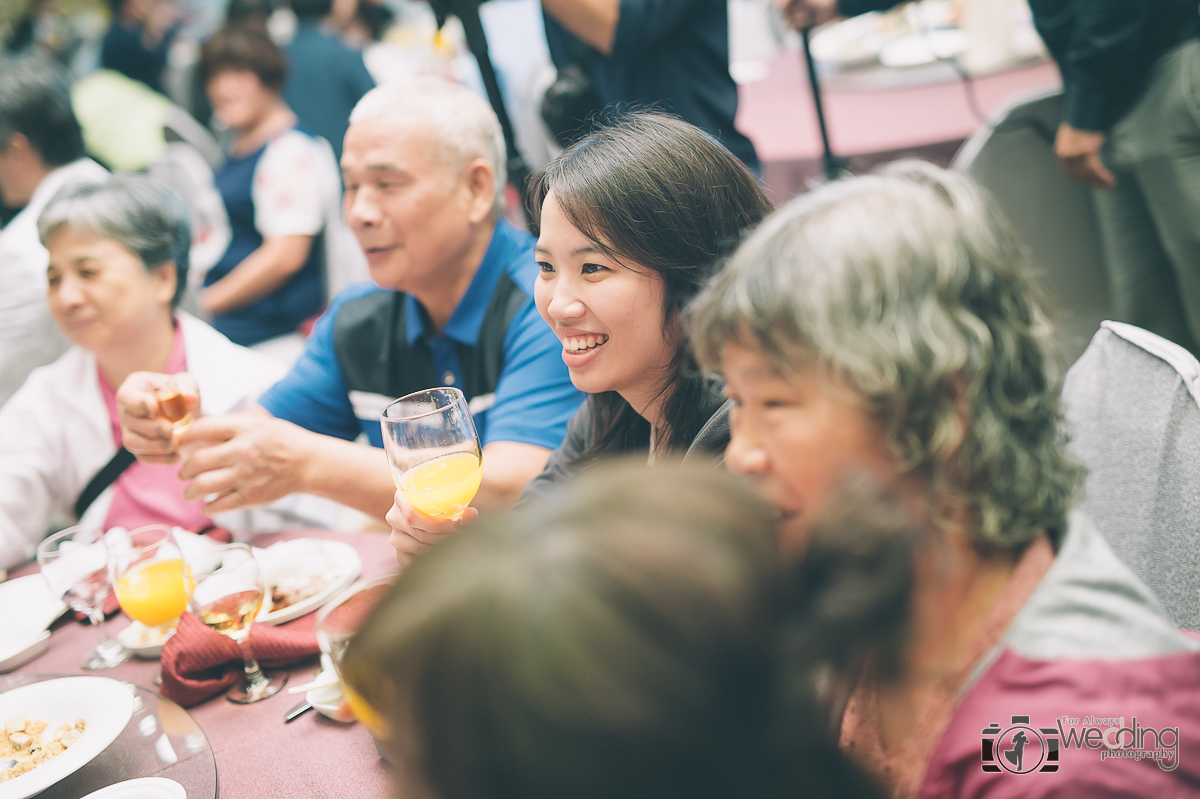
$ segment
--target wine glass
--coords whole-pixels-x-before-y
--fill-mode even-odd
[[[381,714],[369,705],[342,677],[342,665],[347,646],[352,638],[390,589],[398,575],[394,573],[368,580],[360,580],[347,588],[331,600],[318,611],[315,622],[315,630],[318,644],[324,654],[328,655],[342,686],[342,690],[351,711],[374,734],[382,736],[386,734],[386,725]]]
[[[226,697],[231,703],[246,704],[260,701],[277,693],[287,683],[287,674],[269,675],[261,669],[254,656],[248,639],[252,623],[263,604],[265,588],[261,570],[248,544],[229,544],[189,558],[184,568],[184,580],[192,610],[206,625],[236,642],[243,657],[245,676],[241,685],[231,688]]]
[[[117,641],[107,635],[103,606],[113,589],[108,566],[108,554],[103,532],[97,529],[81,527],[70,527],[48,537],[37,545],[36,555],[43,577],[53,594],[62,598],[72,610],[85,614],[98,631],[98,644],[80,666],[86,670],[99,670],[111,668],[129,659],[132,654]]]
[[[398,399],[384,409],[381,420],[384,444],[395,484],[410,504],[430,517],[457,521],[473,499],[480,485],[482,475],[481,446],[464,394],[457,388],[443,387],[420,391]]]

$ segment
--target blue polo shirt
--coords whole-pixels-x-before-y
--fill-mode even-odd
[[[538,271],[533,255],[534,238],[503,221],[498,223],[483,260],[462,299],[441,331],[432,331],[425,311],[412,296],[363,283],[343,290],[317,322],[303,356],[290,373],[259,400],[269,413],[318,433],[351,440],[364,432],[375,447],[383,446],[379,422],[383,407],[399,396],[429,387],[453,384],[466,394],[482,444],[507,440],[556,450],[565,436],[567,423],[584,397],[571,382],[561,355],[561,344],[538,313],[533,301],[533,287]]]

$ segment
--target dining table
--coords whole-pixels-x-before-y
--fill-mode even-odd
[[[381,799],[389,795],[391,767],[381,760],[372,737],[361,724],[336,722],[312,710],[285,724],[285,714],[305,698],[282,691],[264,701],[243,705],[231,703],[220,694],[184,711],[172,702],[158,698],[154,682],[161,664],[156,660],[133,659],[104,671],[84,671],[79,667],[84,653],[95,645],[97,631],[68,612],[54,624],[47,651],[7,675],[0,675],[0,692],[52,676],[87,675],[108,677],[134,685],[135,705],[163,727],[173,731],[174,756],[187,761],[188,779],[173,776],[182,766],[151,757],[127,756],[141,764],[124,764],[121,779],[146,776],[172,777],[189,788],[188,799]],[[333,539],[351,545],[361,557],[363,579],[397,571],[387,532],[372,530],[348,533],[306,529],[254,535],[250,541],[257,548],[296,538]],[[105,786],[114,772],[115,753],[103,753],[73,775],[69,793],[56,792],[54,787],[39,795],[45,799],[74,799]],[[310,682],[319,666],[316,658],[288,669],[290,687]],[[131,622],[120,611],[107,621],[112,636]],[[37,572],[37,564],[29,564],[10,573],[13,578]],[[216,768],[210,786],[203,772]],[[126,729],[133,747],[137,732]],[[135,715],[134,724],[150,724]],[[190,722],[203,734],[197,738]]]

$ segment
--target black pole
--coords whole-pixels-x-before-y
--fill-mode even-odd
[[[438,28],[442,28],[447,14],[451,13],[458,17],[462,23],[468,48],[476,59],[488,98],[501,126],[506,146],[508,180],[519,192],[523,192],[530,168],[517,148],[514,129],[507,111],[490,56],[486,36],[479,14],[479,0],[441,0],[432,4],[437,18]]]
[[[831,181],[836,179],[845,171],[846,165],[845,159],[838,158],[834,153],[831,146],[823,106],[822,92],[818,75],[810,44],[811,27],[803,27],[801,31],[802,42],[806,65],[823,148],[823,164],[826,178]]]

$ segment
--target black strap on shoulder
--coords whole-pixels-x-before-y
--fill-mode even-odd
[[[137,458],[129,451],[122,446],[89,482],[77,499],[74,505],[75,518],[80,519],[102,492],[116,481],[120,476]]]

